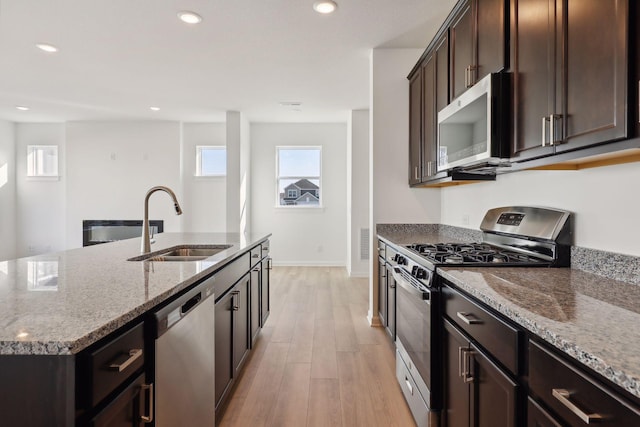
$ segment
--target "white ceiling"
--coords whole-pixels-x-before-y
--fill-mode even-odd
[[[369,57],[371,48],[425,47],[456,1],[452,0],[338,0],[338,10],[331,15],[320,15],[312,9],[313,0],[0,0],[0,119],[18,122],[59,122],[75,120],[176,120],[188,122],[223,122],[227,110],[243,111],[251,122],[327,122],[346,121],[348,110],[369,108]],[[179,10],[193,10],[204,18],[201,24],[190,26],[176,19]],[[59,46],[59,53],[47,54],[34,47],[39,41]],[[278,104],[283,101],[302,101],[301,112]],[[15,105],[29,105],[30,111],[17,111]],[[161,107],[159,112],[149,111],[150,106]]]

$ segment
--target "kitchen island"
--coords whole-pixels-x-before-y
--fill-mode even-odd
[[[268,234],[200,233],[163,233],[157,235],[151,253],[182,245],[224,245],[229,247],[206,259],[184,262],[150,261],[127,261],[139,255],[140,239],[132,239],[78,249],[0,262],[0,386],[2,394],[0,425],[75,425],[84,412],[90,413],[96,407],[109,405],[79,395],[82,389],[96,395],[93,375],[80,369],[80,362],[91,357],[126,333],[144,334],[146,353],[153,338],[149,324],[141,326],[150,313],[205,279],[222,277],[226,267],[237,265],[247,274],[255,261],[249,261],[249,254],[263,246],[268,253]],[[137,370],[143,376],[146,368]],[[143,362],[146,355],[136,357]],[[134,408],[142,413],[146,408]],[[215,294],[216,300],[223,295]]]

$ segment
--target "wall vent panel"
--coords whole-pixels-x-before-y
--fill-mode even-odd
[[[368,260],[370,256],[370,245],[369,228],[360,228],[360,260]]]

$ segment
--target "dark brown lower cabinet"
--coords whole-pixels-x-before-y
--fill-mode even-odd
[[[232,379],[232,333],[233,305],[233,295],[229,293],[216,302],[215,309],[215,394],[216,412],[224,397],[228,392]]]
[[[527,427],[561,427],[563,426],[542,408],[533,400],[529,397],[527,409],[528,415]]]
[[[148,416],[149,407],[144,402],[142,393],[143,387],[146,387],[144,379],[144,375],[140,375],[136,380],[123,391],[105,408],[94,417],[90,423],[90,427],[126,427],[139,426],[143,425],[141,417]]]
[[[381,324],[386,327],[387,317],[387,274],[385,262],[384,258],[378,257],[378,296],[378,314]]]
[[[260,293],[260,305],[261,325],[263,328],[269,315],[270,313],[270,281],[271,259],[267,255],[261,262],[261,270]]]
[[[392,270],[391,266],[387,265],[386,270],[386,290],[387,308],[386,329],[387,333],[393,341],[395,341],[396,335],[396,283],[394,278],[392,274]]]
[[[261,322],[260,311],[261,308],[260,303],[260,292],[261,288],[260,284],[261,278],[261,267],[259,262],[257,265],[252,268],[250,275],[250,304],[251,310],[250,314],[251,336],[251,346],[253,349],[253,345],[260,331]]]
[[[459,330],[445,319],[445,389],[445,425],[452,427],[517,427],[518,385],[513,381],[481,350]]]
[[[250,294],[250,275],[246,274],[234,287],[231,291],[233,303],[233,323],[232,327],[233,333],[233,359],[234,377],[237,377],[241,370],[250,349],[250,334],[249,330],[250,320],[249,308],[250,304],[249,300]]]

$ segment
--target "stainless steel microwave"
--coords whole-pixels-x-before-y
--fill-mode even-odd
[[[455,168],[470,168],[480,165],[497,166],[503,164],[510,154],[510,134],[509,130],[510,116],[510,75],[506,73],[492,73],[485,77],[449,104],[438,113],[437,152],[437,171],[443,171]]]

